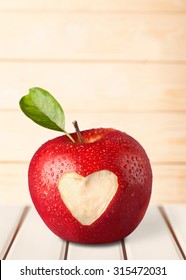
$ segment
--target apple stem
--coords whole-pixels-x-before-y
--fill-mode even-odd
[[[75,143],[75,141],[71,135],[67,132],[64,130],[64,132],[69,139],[73,142]]]
[[[75,127],[76,133],[78,137],[78,139],[80,143],[84,143],[83,140],[79,127],[77,122],[76,119],[73,123],[74,127]]]

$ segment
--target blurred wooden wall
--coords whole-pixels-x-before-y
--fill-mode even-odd
[[[29,87],[40,86],[51,92],[62,104],[66,114],[66,128],[69,132],[73,131],[72,121],[77,119],[81,130],[96,127],[114,127],[124,131],[136,138],[146,149],[152,164],[154,179],[153,185],[152,204],[186,202],[186,49],[186,4],[185,0],[76,0],[0,0],[0,204],[21,204],[30,203],[30,199],[27,185],[27,170],[29,161],[37,148],[44,142],[59,135],[59,133],[46,130],[33,123],[23,115],[18,106],[19,99],[28,92]]]

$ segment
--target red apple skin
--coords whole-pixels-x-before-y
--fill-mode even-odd
[[[123,132],[110,128],[101,128],[82,131],[83,143],[79,143],[76,133],[71,134],[77,143],[73,143],[66,135],[55,138],[45,143],[37,150],[30,163],[28,176],[29,182],[29,188],[32,200],[40,216],[51,231],[61,238],[69,241],[87,244],[96,244],[113,242],[122,239],[131,233],[138,225],[144,216],[150,200],[152,184],[152,173],[150,163],[146,153],[143,148],[135,139]],[[118,188],[116,193],[105,211],[97,220],[90,225],[83,225],[75,219],[62,201],[58,188],[58,182],[61,176],[65,172],[76,172],[84,177],[99,170],[108,170],[114,173],[118,179]]]

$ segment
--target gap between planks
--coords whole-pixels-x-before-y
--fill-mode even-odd
[[[121,248],[122,259],[124,260],[128,260],[127,255],[126,247],[125,245],[125,241],[123,238],[122,240],[118,241],[118,246],[122,247]],[[70,243],[69,241],[66,241],[65,249],[65,253],[64,254],[62,250],[61,253],[61,254],[59,259],[64,260],[68,260],[68,256]],[[94,245],[90,245],[91,246],[95,246]],[[88,247],[89,245],[87,244]]]
[[[175,232],[168,217],[166,213],[166,211],[163,206],[159,206],[157,207],[160,212],[162,216],[164,221],[168,228],[170,233],[173,238],[178,249],[183,259],[186,260],[186,256],[183,249],[182,248]],[[25,208],[24,208],[21,216],[11,240],[2,259],[5,260],[18,234],[20,229],[23,224],[30,209],[30,207],[29,206],[25,206]],[[59,258],[61,260],[68,260],[68,254],[70,242],[68,241],[67,240],[65,246],[65,250],[64,252],[62,247],[61,250],[61,252]],[[128,260],[126,247],[125,244],[125,239],[123,239],[119,242],[122,249],[123,259],[124,260]]]
[[[125,243],[125,239],[123,239],[119,242],[121,242],[122,251],[123,255],[123,259],[126,260],[128,260],[127,255],[127,253]]]
[[[12,244],[13,244],[15,239],[16,239],[16,235],[17,236],[20,229],[25,220],[28,213],[30,209],[30,207],[29,206],[25,206],[25,208],[24,208],[21,216],[16,228],[12,238],[10,241],[10,242],[2,259],[5,260],[11,248]]]
[[[61,259],[67,260],[68,254],[69,245],[69,241],[66,241],[65,251],[64,256],[65,257]],[[62,252],[61,251],[61,253],[62,253]],[[62,257],[62,254],[61,255]]]
[[[158,206],[158,208],[162,216],[164,221],[167,226],[169,231],[170,231],[171,235],[172,236],[181,255],[184,260],[186,260],[186,255],[185,255],[183,250],[174,231],[170,221],[163,206]],[[125,239],[123,239],[119,242],[121,247],[122,248],[123,260],[128,260],[126,247],[125,244]],[[61,251],[60,259],[68,260],[68,254],[70,242],[68,241],[66,241],[65,252],[64,254]],[[64,259],[63,256],[63,254],[64,255]]]
[[[174,231],[174,230],[168,217],[164,208],[162,207],[164,206],[159,206],[158,208],[168,228],[180,252],[184,260],[186,260],[186,256],[180,244],[180,242],[179,242],[175,232]]]

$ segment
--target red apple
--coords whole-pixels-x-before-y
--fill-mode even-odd
[[[30,193],[34,204],[39,214],[47,226],[59,237],[69,241],[83,243],[93,244],[113,242],[122,239],[131,233],[138,225],[142,219],[148,206],[151,194],[152,182],[152,173],[150,163],[146,153],[140,144],[133,138],[127,134],[118,130],[110,128],[100,128],[87,130],[80,132],[76,126],[77,133],[69,134],[57,137],[43,144],[35,153],[30,163],[28,176]],[[31,100],[26,96],[20,103],[21,107],[25,108]]]
[[[79,143],[76,134],[71,134],[76,142],[74,143],[66,136],[61,136],[51,140],[42,145],[31,160],[29,170],[29,186],[32,199],[38,212],[48,227],[57,235],[65,240],[83,243],[103,243],[112,242],[124,238],[134,230],[142,219],[148,206],[151,193],[152,177],[150,163],[144,150],[138,142],[125,133],[112,129],[93,129],[82,132],[83,143]]]

